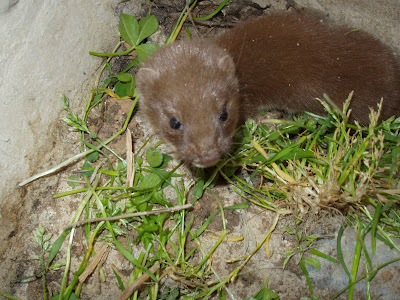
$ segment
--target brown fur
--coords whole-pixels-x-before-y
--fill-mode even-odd
[[[376,104],[384,97],[382,118],[400,114],[400,67],[390,49],[372,36],[362,31],[352,32],[348,27],[332,27],[315,18],[292,14],[275,14],[246,22],[224,33],[215,39],[179,42],[162,48],[149,59],[137,73],[137,85],[141,102],[141,108],[157,133],[170,144],[181,158],[198,166],[207,166],[215,164],[220,157],[230,149],[232,135],[239,122],[254,115],[259,109],[267,107],[295,111],[305,110],[317,113],[325,113],[322,105],[314,98],[326,93],[340,108],[350,92],[354,89],[354,94],[351,104],[352,118],[364,124],[368,123],[369,107],[376,109]],[[170,128],[170,118],[175,118],[182,126],[179,130]],[[224,109],[227,113],[227,120],[221,121]]]
[[[229,151],[231,144],[231,139],[239,120],[239,95],[238,84],[232,59],[220,48],[210,41],[194,41],[190,42],[176,42],[172,46],[162,48],[150,58],[138,72],[136,77],[141,104],[141,108],[155,131],[174,148],[173,150],[184,160],[199,166],[206,166],[215,164],[223,154]],[[170,127],[170,118],[176,118],[183,125],[183,130],[175,130]],[[228,120],[222,123],[219,122],[220,115],[225,108],[228,115]]]
[[[217,43],[232,55],[237,68],[242,100],[242,106],[249,117],[262,107],[276,108],[292,111],[308,111],[324,114],[323,106],[314,99],[325,93],[341,108],[349,93],[354,90],[351,106],[353,119],[365,124],[369,123],[369,107],[377,109],[377,103],[384,97],[382,116],[383,120],[400,113],[400,67],[391,49],[367,33],[360,31],[352,31],[347,27],[332,27],[316,18],[295,14],[276,14],[247,22],[228,31],[216,39]]]

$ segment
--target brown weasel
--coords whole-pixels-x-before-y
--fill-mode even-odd
[[[279,13],[250,20],[212,39],[177,42],[161,48],[144,63],[136,76],[141,108],[155,131],[170,145],[180,158],[197,166],[204,167],[213,165],[230,149],[232,136],[238,123],[252,116],[262,108],[274,108],[292,111],[309,111],[324,114],[324,108],[315,98],[327,93],[334,103],[340,107],[353,89],[354,93],[350,106],[352,110],[351,119],[367,125],[370,108],[377,109],[377,103],[384,97],[381,119],[400,114],[400,67],[391,49],[372,36],[362,31],[353,31],[347,27],[333,27],[316,18],[297,14]]]

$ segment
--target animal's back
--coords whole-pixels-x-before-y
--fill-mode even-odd
[[[354,89],[354,95],[351,103],[352,118],[367,125],[369,108],[377,109],[376,105],[383,96],[384,102],[382,114],[383,119],[400,114],[400,67],[391,49],[369,34],[359,30],[353,31],[347,27],[331,26],[314,17],[286,13],[261,17],[245,23],[225,32],[216,38],[216,42],[231,54],[235,62],[242,98],[243,111],[247,112],[246,118],[252,115],[262,106],[284,109],[291,111],[305,110],[323,113],[323,107],[314,98],[327,93],[340,108],[350,92]]]

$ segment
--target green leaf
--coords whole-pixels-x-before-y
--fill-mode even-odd
[[[381,214],[382,204],[378,203],[374,216],[371,231],[371,239],[372,253],[375,254],[376,250],[376,231]]]
[[[163,156],[161,152],[156,150],[155,148],[149,148],[146,153],[146,159],[148,163],[149,163],[151,167],[155,168],[160,167],[163,161]]]
[[[125,14],[121,14],[119,26],[120,35],[129,45],[134,46],[139,46],[140,43],[155,32],[158,28],[158,22],[155,16],[151,15],[147,16],[143,18],[138,22],[134,16],[129,15]],[[139,60],[141,55],[140,55],[138,50]],[[148,52],[143,50],[142,48],[142,52]]]
[[[296,148],[296,149],[285,148],[285,150],[277,153],[268,153],[270,159],[268,160],[269,163],[277,161],[282,161],[294,159],[310,158],[314,158],[314,154],[312,151],[308,150],[300,149]],[[246,161],[247,165],[255,162],[259,162],[266,163],[267,161],[261,154],[259,154]]]
[[[135,81],[132,77],[132,80],[127,82],[118,81],[115,85],[115,92],[120,98],[128,96],[129,97],[133,97],[136,84],[135,85]]]
[[[289,226],[284,225],[285,230],[290,234],[293,235],[296,233],[288,227]]]
[[[348,269],[344,260],[343,251],[342,252],[341,242],[343,241],[341,241],[344,231],[347,226],[347,224],[345,224],[340,227],[337,238],[337,249],[338,259],[341,264],[343,269],[348,277],[350,278],[350,273]]]
[[[65,266],[67,264],[64,262],[56,262],[52,264],[49,268],[51,270],[59,270],[60,268]]]
[[[137,46],[136,41],[138,40],[139,32],[139,24],[135,17],[130,15],[125,14],[121,14],[119,26],[120,35],[128,44],[132,46]]]
[[[46,242],[50,240],[52,236],[52,233],[48,234],[43,237],[43,241]]]
[[[145,43],[147,44],[142,44],[137,46],[136,48],[139,60],[141,62],[145,61],[147,58],[148,57],[157,50],[158,50],[159,46],[155,44],[151,43]]]
[[[138,185],[136,188],[136,189],[140,191],[143,190],[153,189],[157,187],[160,183],[161,182],[161,178],[158,175],[151,173],[147,175],[146,175]]]
[[[125,83],[129,82],[133,80],[133,78],[132,74],[128,73],[121,73],[123,74],[118,74],[117,77],[118,80],[123,82]]]
[[[118,273],[115,272],[114,268],[112,269],[114,274],[116,277],[119,288],[123,291],[125,290],[124,284],[121,278]]]
[[[75,187],[81,185],[81,183],[77,182],[72,182],[74,181],[78,181],[79,179],[79,177],[75,175],[71,175],[73,176],[69,176],[68,179],[72,181],[67,181],[67,184],[72,187]]]
[[[320,236],[316,234],[313,235],[309,236],[304,239],[311,241],[312,241],[318,238]]]
[[[164,154],[163,155],[163,162],[161,166],[159,166],[159,169],[165,169],[168,165],[169,161],[173,160],[172,156]]]
[[[286,265],[290,258],[294,255],[294,251],[293,250],[289,250],[285,252],[286,257],[283,263],[283,269],[284,269]]]
[[[96,150],[95,152],[93,152],[86,156],[86,159],[87,161],[92,163],[98,160],[99,156],[99,154]]]
[[[150,221],[142,223],[141,228],[145,231],[150,232],[154,232],[158,230],[159,228],[159,227],[155,222],[154,220],[150,220]]]
[[[279,295],[267,288],[262,288],[257,294],[252,297],[248,298],[245,299],[247,300],[280,300]]]
[[[318,235],[312,235],[310,236],[309,236],[305,238],[306,242],[306,247],[307,247],[315,240],[320,236]]]
[[[159,227],[162,228],[163,225],[165,220],[168,216],[170,214],[166,213],[163,213],[155,216],[155,220]]]
[[[172,203],[167,200],[162,192],[163,191],[159,191],[155,193],[152,193],[152,197],[149,199],[149,203],[159,204],[163,206],[171,207],[173,206]]]
[[[40,224],[36,231],[34,232],[35,240],[38,245],[42,246],[43,240],[43,235],[45,231],[44,232],[44,227]]]
[[[317,260],[319,259],[313,258],[305,258],[304,261],[318,270],[320,270],[321,266],[319,261]]]
[[[196,200],[200,199],[202,197],[204,190],[204,182],[205,184],[204,177],[204,172],[202,168],[203,175],[197,178],[197,183],[193,190],[193,194]]]
[[[176,288],[174,289],[170,292],[169,298],[168,296],[167,300],[172,300],[179,299],[180,293],[178,289]]]
[[[249,203],[248,202],[245,202],[241,203],[234,205],[226,207],[223,208],[225,209],[247,209],[249,207]]]
[[[305,264],[305,260],[303,259],[301,259],[299,263],[301,269],[303,273],[306,277],[306,279],[311,295],[314,296],[314,292],[313,291],[311,282],[308,271]]]
[[[43,225],[41,223],[37,229],[38,233],[43,236],[45,232],[45,229]]]
[[[83,170],[89,170],[85,172],[81,172],[81,175],[86,177],[90,177],[93,173],[94,168],[92,167],[88,161],[85,161],[82,167],[80,168]]]
[[[331,256],[321,252],[315,249],[311,249],[310,252],[312,254],[325,259],[330,261],[334,263],[339,263],[339,261],[333,257]]]
[[[136,45],[140,44],[143,40],[150,36],[157,31],[158,27],[159,26],[158,21],[154,15],[150,15],[143,18],[139,21],[139,35],[136,41]]]
[[[49,256],[46,264],[46,268],[48,268],[54,258],[57,254],[63,243],[65,239],[68,235],[70,233],[71,229],[67,229],[61,234],[53,244],[50,249],[49,252]]]
[[[221,211],[219,210],[217,210],[213,212],[202,225],[196,232],[193,236],[192,234],[191,240],[192,240],[198,237],[206,230],[208,226],[216,215]]]
[[[221,2],[221,5],[220,3],[217,9],[216,9],[208,15],[199,17],[195,17],[192,19],[199,20],[206,20],[210,19],[220,12],[227,4],[229,1],[230,0],[225,0]]]

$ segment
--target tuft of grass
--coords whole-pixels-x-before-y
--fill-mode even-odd
[[[314,294],[306,264],[311,265],[318,269],[319,263],[317,259],[302,256],[307,252],[335,263],[340,262],[349,279],[349,285],[334,297],[348,289],[348,299],[353,299],[354,283],[366,277],[367,295],[370,299],[370,284],[377,271],[372,264],[368,247],[365,242],[366,234],[372,234],[372,255],[376,250],[376,238],[400,252],[392,237],[400,237],[399,214],[400,193],[399,187],[400,133],[400,118],[392,118],[378,122],[381,105],[379,103],[377,112],[370,110],[370,125],[366,127],[348,122],[351,112],[348,108],[352,97],[352,92],[344,103],[343,112],[329,106],[330,100],[326,95],[324,100],[318,99],[325,107],[328,112],[326,117],[303,115],[296,116],[294,121],[280,120],[263,120],[259,125],[253,120],[249,120],[239,133],[240,145],[234,154],[221,163],[222,168],[218,169],[219,174],[236,187],[236,192],[244,198],[263,208],[277,212],[294,214],[299,222],[311,211],[326,209],[340,211],[347,209],[347,223],[339,232],[337,239],[337,259],[310,247],[310,237],[304,239],[301,232],[287,231],[296,236],[299,242],[297,248],[287,252],[284,266],[291,257],[300,253],[299,265],[306,278],[313,299],[318,297]],[[357,237],[352,266],[350,270],[345,265],[341,248],[341,240],[345,226],[354,228]],[[365,275],[357,279],[362,257],[364,262]],[[242,175],[226,175],[239,168]]]
[[[326,117],[311,118],[304,114],[297,117],[294,121],[280,120],[264,120],[258,126],[252,119],[247,122],[241,133],[243,137],[239,148],[225,165],[234,168],[240,167],[244,169],[245,179],[235,176],[231,179],[221,169],[220,174],[237,187],[237,192],[246,197],[253,196],[249,200],[258,205],[275,211],[282,208],[303,214],[310,210],[329,208],[342,208],[349,205],[362,208],[362,203],[368,202],[376,207],[377,203],[392,203],[400,200],[400,191],[396,189],[399,175],[400,147],[400,118],[385,120],[378,125],[379,112],[372,111],[370,116],[371,124],[367,127],[347,123],[350,112],[348,108],[352,93],[344,104],[344,111],[339,113],[320,99],[330,114]]]

